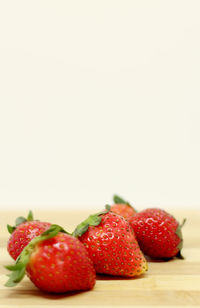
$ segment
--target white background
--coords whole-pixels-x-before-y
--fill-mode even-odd
[[[112,194],[117,192],[134,203],[138,209],[149,206],[174,207],[198,207],[200,203],[200,36],[200,1],[146,1],[104,0],[78,1],[6,0],[0,2],[0,207],[8,209],[17,208],[63,208],[72,209],[101,207],[106,203],[110,203]]]

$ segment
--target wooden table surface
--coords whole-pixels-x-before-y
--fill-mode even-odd
[[[3,286],[7,279],[6,270],[3,266],[13,262],[7,253],[6,246],[8,235],[6,228],[6,223],[13,224],[16,216],[26,215],[24,211],[16,212],[0,211],[0,308],[6,308],[33,307],[43,308],[49,306],[57,308],[61,306],[84,307],[101,307],[124,306],[145,307],[158,306],[162,307],[193,306],[200,307],[200,211],[194,211],[184,210],[180,211],[174,210],[169,211],[180,221],[186,217],[187,222],[183,229],[184,243],[183,254],[186,260],[173,260],[166,262],[149,262],[149,269],[147,273],[140,278],[130,279],[99,275],[95,286],[92,291],[71,293],[64,295],[53,295],[42,293],[26,278],[15,288],[7,288]],[[68,231],[72,231],[78,223],[88,216],[89,212],[85,211],[75,211],[39,212],[35,212],[35,217],[39,219],[56,223],[65,227]]]

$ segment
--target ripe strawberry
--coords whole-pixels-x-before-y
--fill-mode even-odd
[[[115,203],[111,206],[106,206],[107,209],[111,209],[109,210],[120,215],[127,219],[132,216],[136,214],[136,210],[130,205],[130,203],[124,200],[120,197],[116,195],[113,196],[113,200]]]
[[[183,245],[183,241],[181,229],[185,221],[180,225],[173,216],[163,210],[155,208],[151,208],[145,210],[138,213],[133,217],[129,218],[129,222],[135,232],[138,242],[142,251],[147,255],[153,258],[168,258],[177,257],[182,258],[181,254],[181,250]]]
[[[35,220],[33,220],[33,215],[31,211],[30,211],[28,215],[27,219],[23,217],[18,217],[16,220],[16,225],[14,226],[7,225],[8,230],[11,235],[8,241],[7,249],[11,257],[12,257],[15,261],[24,248],[34,237],[38,236],[49,228],[51,224],[46,222],[42,222]]]
[[[65,232],[62,228],[57,225],[51,225],[51,227],[41,235],[39,237],[35,237],[24,249],[16,262],[15,266],[7,266],[6,268],[12,271],[12,272],[6,286],[10,287],[14,286],[23,279],[26,272],[32,282],[40,289],[47,292],[58,293],[63,293],[68,291],[83,290],[87,290],[93,288],[95,281],[95,272],[94,267],[83,244],[79,240],[68,234],[59,232]]]
[[[75,236],[84,244],[94,265],[96,272],[105,274],[131,277],[143,274],[147,269],[147,263],[141,251],[137,242],[133,231],[128,222],[121,216],[112,212],[105,211],[94,215],[89,216],[85,221],[78,225],[73,234]]]

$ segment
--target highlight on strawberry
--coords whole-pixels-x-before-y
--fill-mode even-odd
[[[51,224],[47,222],[41,222],[38,220],[34,219],[32,211],[29,211],[27,218],[21,216],[17,218],[15,222],[15,226],[14,226],[7,225],[7,227],[8,231],[11,235],[8,241],[7,248],[8,251],[11,257],[12,257],[15,261],[24,248],[34,237],[38,236],[48,229],[49,228]]]
[[[172,215],[161,209],[155,208],[149,208],[138,213],[134,216],[129,219],[129,222],[134,231],[140,247],[144,254],[149,256],[152,258],[163,259],[167,259],[175,257],[180,258],[184,258],[181,254],[181,250],[183,246],[183,239],[181,230],[186,220],[185,218],[181,225]]]
[[[93,288],[95,284],[95,276],[96,278],[94,267],[83,244],[77,239],[69,234],[61,227],[57,225],[51,225],[49,229],[44,232],[39,236],[34,238],[24,249],[16,261],[15,265],[7,266],[5,267],[12,272],[10,273],[9,279],[5,285],[8,287],[13,287],[21,281],[26,273],[32,282],[41,290],[54,293],[62,293],[70,291],[83,290],[88,290]]]
[[[115,195],[114,194],[113,199],[114,204],[110,206],[110,211],[111,211],[122,216],[127,219],[130,217],[131,217],[137,213],[137,212],[130,203],[117,195]]]
[[[120,276],[132,277],[141,275],[147,271],[147,263],[145,258],[140,249],[134,233],[127,220],[123,217],[108,210],[89,216],[87,219],[77,226],[73,233],[73,235],[79,239],[85,246],[94,265],[96,272],[102,274],[106,274]]]

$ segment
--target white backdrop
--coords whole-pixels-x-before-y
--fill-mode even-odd
[[[99,207],[109,202],[113,193],[117,192],[136,204],[136,208],[150,206],[177,207],[198,207],[200,203],[200,20],[200,1],[156,1],[94,0],[74,1],[0,0],[0,208],[47,208],[51,207],[80,208]]]

